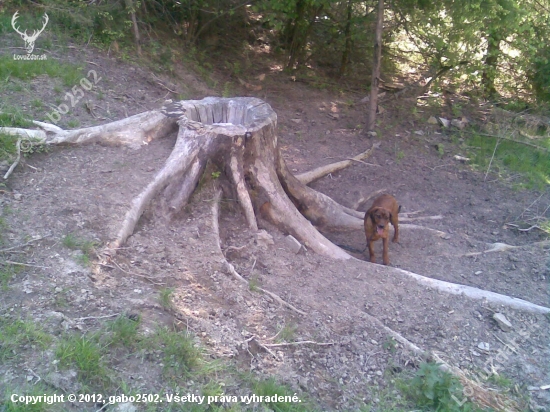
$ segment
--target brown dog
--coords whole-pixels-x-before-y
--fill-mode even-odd
[[[394,236],[391,242],[398,242],[398,215],[400,208],[396,200],[392,195],[384,194],[375,199],[371,207],[366,213],[364,220],[364,226],[366,235],[367,245],[370,257],[370,262],[376,263],[372,242],[382,238],[383,242],[383,261],[384,265],[389,265],[388,247],[389,227],[389,222],[391,222],[394,228]]]

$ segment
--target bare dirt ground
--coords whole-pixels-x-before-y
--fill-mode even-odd
[[[383,411],[381,392],[397,401],[401,395],[393,389],[394,374],[415,368],[421,359],[392,339],[374,318],[423,349],[438,352],[443,359],[476,376],[488,366],[513,382],[507,389],[486,381],[482,383],[519,400],[524,410],[550,410],[550,391],[539,388],[550,383],[549,318],[435,291],[380,265],[333,261],[304,250],[295,255],[282,234],[263,222],[274,242],[259,242],[248,229],[237,203],[230,199],[223,200],[220,225],[222,249],[240,274],[306,312],[305,317],[283,307],[269,297],[249,289],[224,272],[214,242],[211,211],[212,181],[206,178],[183,214],[169,222],[154,204],[142,218],[136,231],[115,259],[116,267],[95,271],[61,243],[68,233],[103,244],[114,237],[132,199],[152,178],[172,149],[175,136],[151,143],[138,150],[104,146],[60,147],[30,157],[14,171],[0,197],[5,223],[3,249],[26,243],[37,235],[44,238],[0,257],[31,264],[16,274],[0,297],[0,316],[31,318],[57,335],[67,329],[94,330],[101,320],[83,318],[133,312],[142,315],[144,331],[160,322],[193,332],[212,359],[229,359],[240,368],[261,376],[273,375],[316,403],[319,410],[358,410],[366,405]],[[521,232],[506,224],[544,213],[549,218],[550,193],[512,189],[511,184],[490,173],[487,177],[452,158],[465,150],[437,127],[426,122],[436,109],[413,110],[415,100],[386,100],[378,138],[367,138],[359,126],[364,124],[366,107],[357,103],[364,96],[317,90],[259,65],[251,75],[267,74],[262,90],[254,94],[270,103],[279,116],[279,136],[285,158],[292,171],[301,172],[361,153],[377,141],[382,142],[371,158],[311,184],[344,205],[365,211],[373,200],[363,200],[379,189],[396,196],[404,213],[419,212],[411,216],[443,215],[443,219],[412,222],[447,233],[442,237],[424,229],[402,229],[399,244],[390,244],[390,265],[434,278],[477,287],[523,299],[545,306],[550,305],[548,246],[528,246],[548,237],[537,229]],[[155,74],[90,49],[70,51],[66,59],[96,70],[103,80],[85,98],[94,108],[93,113],[80,104],[68,114],[83,126],[107,122],[161,106],[165,98],[176,98],[167,87],[194,99],[217,94],[192,75],[181,72],[178,79]],[[74,374],[56,369],[53,349],[38,354],[30,348],[23,362],[0,363],[0,390],[35,380],[33,373],[58,390],[71,391],[79,388]],[[167,392],[154,356],[121,358],[116,373],[140,392]],[[10,102],[35,119],[44,114],[33,111],[29,101],[38,97],[53,104],[55,81],[38,77],[26,92],[11,92]],[[313,341],[330,345],[303,344],[272,347],[271,353],[248,339],[253,335],[266,345],[285,325],[295,331],[291,341]],[[365,246],[364,233],[326,234],[337,243],[361,250]],[[509,251],[471,256],[463,255],[486,250],[495,242],[526,247]],[[159,289],[173,287],[173,309],[166,311],[158,302]],[[506,315],[514,329],[504,333],[491,317],[498,311]],[[225,387],[226,394],[242,394],[242,389],[228,380]],[[194,389],[192,381],[181,391]],[[502,352],[513,342],[514,350]],[[238,95],[251,95],[243,88]],[[435,146],[445,147],[443,155]],[[381,242],[376,251],[381,258]]]

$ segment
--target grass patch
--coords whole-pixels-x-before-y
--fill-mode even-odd
[[[277,338],[276,339],[277,343],[286,342],[290,342],[294,341],[296,335],[297,327],[296,325],[291,323],[292,324],[286,324],[281,330],[278,334]]]
[[[0,105],[0,127],[14,127],[29,128],[33,126],[32,122],[26,117],[20,109],[13,106],[5,105]],[[13,141],[13,146],[15,146],[15,141],[17,140],[14,136],[4,135],[0,135],[0,145],[2,140],[1,136],[8,138]]]
[[[253,383],[253,393],[259,396],[266,396],[273,397],[274,395],[281,396],[287,396],[291,398],[296,394],[289,388],[276,382],[274,378]],[[304,402],[304,400],[297,397],[300,401],[296,402],[267,402],[263,404],[271,410],[277,412],[300,412],[313,411],[312,406],[307,404],[310,402]]]
[[[519,173],[523,176],[519,185],[524,187],[541,189],[550,184],[550,153],[531,147],[514,142],[485,136],[474,135],[466,143],[473,149],[469,155],[472,159],[473,164],[477,166],[481,171],[486,171],[488,167],[494,152],[494,158],[491,164],[490,172],[500,174],[514,172]],[[550,150],[550,138],[537,139],[537,145],[546,148]]]
[[[168,378],[177,379],[189,377],[192,371],[196,371],[200,363],[202,358],[200,349],[196,347],[191,336],[188,333],[180,332],[163,327],[159,327],[154,333],[142,340],[141,344],[144,349],[153,347],[162,349],[164,354],[163,363],[164,371]]]
[[[6,291],[9,289],[8,285],[11,280],[15,275],[18,271],[18,270],[15,265],[7,264],[3,264],[1,265],[0,266],[0,287],[2,291]]]
[[[51,336],[42,330],[40,326],[29,320],[14,319],[10,319],[6,317],[0,317],[0,360],[4,360],[16,358],[22,349],[46,349],[52,340]]]
[[[97,243],[83,238],[78,237],[71,233],[70,233],[62,238],[62,244],[66,247],[72,250],[79,250],[83,253],[76,257],[77,261],[83,266],[89,265],[91,258],[92,253],[94,252],[97,245]]]
[[[128,348],[133,348],[138,341],[138,330],[141,320],[140,316],[133,316],[121,315],[113,321],[107,323],[106,328],[107,331],[110,335],[108,340],[111,346],[121,345]]]
[[[98,335],[94,334],[86,334],[79,336],[75,334],[71,334],[63,337],[59,342],[56,349],[56,357],[59,361],[60,367],[71,368],[75,368],[79,373],[79,380],[84,384],[102,385],[103,386],[109,382],[108,370],[104,364],[103,359],[106,353],[106,346],[101,344]]]
[[[172,295],[174,291],[174,288],[161,288],[159,294],[159,302],[162,307],[166,310],[170,310],[173,308]]]
[[[59,392],[55,392],[52,388],[45,385],[39,382],[37,385],[27,385],[23,387],[14,388],[10,387],[6,388],[4,395],[4,400],[0,399],[1,412],[50,412],[59,411],[59,404],[53,403],[53,395],[57,395],[59,398]],[[18,394],[21,396],[52,396],[50,403],[48,405],[48,400],[39,402],[26,404],[18,402],[16,403],[11,401],[11,396],[14,394]]]
[[[0,79],[6,79],[10,77],[14,77],[23,80],[31,80],[38,76],[46,74],[51,78],[60,78],[65,86],[72,86],[79,83],[78,82],[82,76],[82,68],[74,65],[60,63],[54,60],[30,61],[18,60],[14,60],[12,56],[0,56]]]

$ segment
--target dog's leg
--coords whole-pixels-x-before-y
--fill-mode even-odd
[[[388,238],[387,236],[382,238],[383,242],[383,261],[384,265],[389,265],[389,257],[388,248],[389,250],[388,242]]]
[[[392,215],[391,220],[392,225],[394,228],[394,235],[392,241],[393,242],[395,243],[398,242],[399,229],[398,228],[398,217]]]
[[[376,261],[373,246],[373,242],[367,236],[367,247],[369,251],[369,258],[371,263],[375,263]]]

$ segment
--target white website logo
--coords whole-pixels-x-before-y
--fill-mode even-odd
[[[16,26],[16,21],[18,17],[18,11],[16,11],[12,19],[12,26],[14,30],[18,33],[25,42],[25,48],[28,55],[29,55],[34,51],[35,42],[38,37],[43,31],[48,23],[49,19],[48,15],[45,13],[43,17],[44,22],[43,27],[39,30],[34,30],[32,35],[28,35],[26,30],[23,32],[20,31],[19,27]]]

